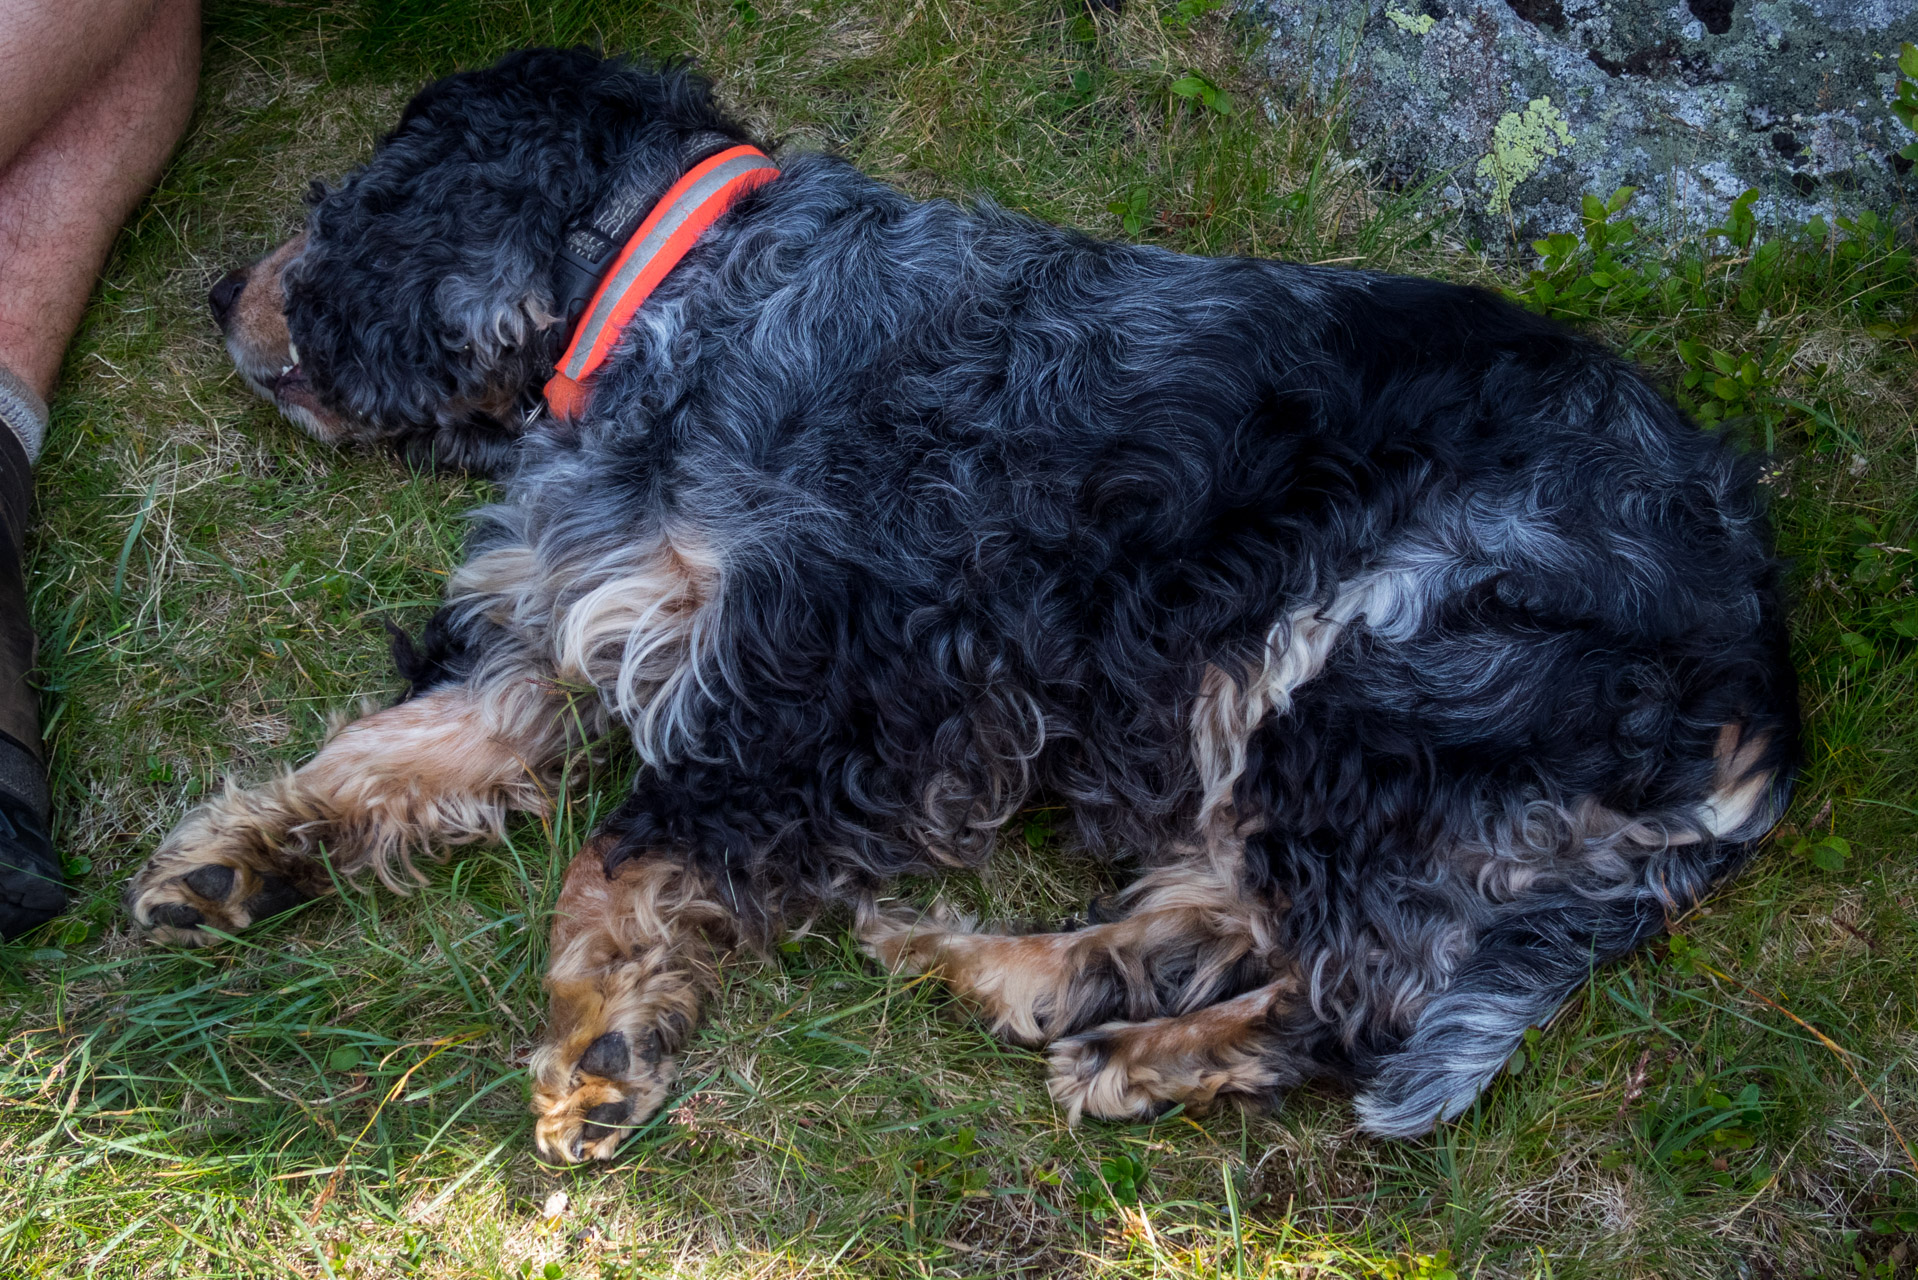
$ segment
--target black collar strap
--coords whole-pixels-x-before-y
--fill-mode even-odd
[[[554,312],[563,320],[568,341],[591,299],[616,258],[664,191],[627,177],[616,180],[606,195],[567,226],[555,264],[553,280]],[[701,133],[682,147],[682,173],[716,152],[735,145],[733,140],[717,133]]]

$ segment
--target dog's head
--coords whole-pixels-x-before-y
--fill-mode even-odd
[[[311,435],[328,442],[386,442],[422,462],[488,472],[502,467],[564,344],[566,324],[555,312],[555,265],[567,226],[591,210],[613,184],[663,193],[680,174],[689,139],[745,136],[715,106],[708,81],[682,69],[601,58],[585,50],[531,50],[511,55],[490,69],[454,75],[421,91],[366,165],[331,187],[314,184],[305,231],[259,261],[220,280],[209,297],[230,353],[247,383]]]

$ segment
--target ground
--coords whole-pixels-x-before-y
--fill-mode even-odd
[[[1753,239],[1735,220],[1704,249],[1636,241],[1600,208],[1583,240],[1533,246],[1465,244],[1411,192],[1372,186],[1339,124],[1254,76],[1247,35],[1203,0],[1083,12],[1043,0],[396,1],[312,5],[216,0],[199,111],[180,156],[120,241],[65,371],[39,487],[32,571],[59,833],[78,893],[73,915],[0,952],[0,1270],[11,1275],[602,1276],[1747,1277],[1912,1275],[1918,1239],[1918,907],[1913,539],[1918,533],[1911,267],[1891,232],[1856,226]],[[691,52],[756,128],[793,146],[830,146],[923,197],[988,197],[1038,216],[1175,248],[1363,264],[1505,286],[1620,343],[1706,414],[1778,451],[1770,482],[1794,585],[1812,767],[1784,829],[1756,865],[1660,947],[1599,975],[1465,1118],[1418,1142],[1360,1137],[1344,1098],[1308,1091],[1277,1109],[1068,1129],[1045,1095],[1038,1056],[998,1046],[926,985],[877,975],[829,918],[763,960],[734,965],[670,1107],[606,1169],[549,1170],[532,1155],[524,1062],[538,1032],[544,920],[561,866],[631,769],[617,751],[577,760],[564,811],[443,868],[413,897],[350,893],[203,953],[160,952],[128,934],[118,887],[174,820],[224,774],[255,779],[310,752],[333,712],[396,693],[381,624],[420,622],[457,556],[461,517],[487,488],[313,445],[252,398],[230,372],[204,310],[206,286],[296,227],[307,180],[349,168],[423,79],[524,43],[584,40],[660,55]],[[1106,885],[1034,812],[1020,820],[992,877],[944,886],[962,905],[1007,919],[1060,918]]]

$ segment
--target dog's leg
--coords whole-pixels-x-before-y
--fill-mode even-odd
[[[1193,1011],[1269,978],[1274,947],[1267,932],[1270,908],[1240,891],[1233,870],[1201,861],[1181,863],[1151,872],[1120,896],[1125,918],[1065,933],[1014,935],[975,934],[949,918],[908,916],[869,909],[861,913],[859,932],[869,954],[893,972],[936,972],[957,995],[980,1011],[997,1035],[1019,1044],[1038,1045],[1115,1018],[1131,1021]]]
[[[734,915],[710,897],[698,875],[681,862],[649,857],[623,862],[610,877],[603,866],[608,835],[588,841],[566,871],[552,927],[550,959],[545,982],[551,1004],[545,1041],[532,1060],[537,1147],[547,1159],[559,1163],[610,1159],[623,1138],[660,1107],[677,1073],[676,1054],[698,1020],[702,998],[712,985],[717,951],[733,942]]]
[[[195,945],[213,941],[211,930],[231,933],[333,888],[335,874],[351,877],[370,867],[383,883],[404,892],[403,874],[417,882],[412,853],[498,837],[507,811],[545,809],[575,716],[554,685],[522,673],[484,685],[448,684],[345,725],[309,763],[257,789],[232,789],[186,816],[128,885],[127,906],[136,923],[164,942]]]
[[[1222,1095],[1258,1098],[1295,1086],[1311,1074],[1308,1062],[1293,1046],[1296,1036],[1286,1029],[1288,1013],[1299,1003],[1297,981],[1286,977],[1189,1014],[1134,1023],[1113,1023],[1054,1044],[1049,1054],[1049,1092],[1074,1124],[1084,1115],[1116,1120],[1152,1117],[1181,1102],[1195,1111]]]

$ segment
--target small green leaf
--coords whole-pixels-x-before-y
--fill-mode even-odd
[[[326,1058],[327,1067],[331,1070],[339,1072],[349,1071],[360,1064],[362,1057],[361,1049],[356,1045],[345,1045],[333,1050]]]
[[[1918,47],[1910,42],[1903,42],[1901,46],[1897,64],[1900,71],[1904,76],[1914,80],[1918,80]]]
[[[1629,186],[1621,186],[1612,195],[1606,203],[1606,211],[1611,214],[1616,214],[1622,211],[1630,202],[1636,193],[1636,188]]]
[[[1807,852],[1814,865],[1825,871],[1838,871],[1844,867],[1850,852],[1849,842],[1832,834],[1811,845]]]
[[[1192,72],[1171,83],[1171,91],[1178,96],[1197,100],[1205,107],[1221,115],[1230,114],[1232,107],[1231,99],[1218,85],[1200,73]]]

